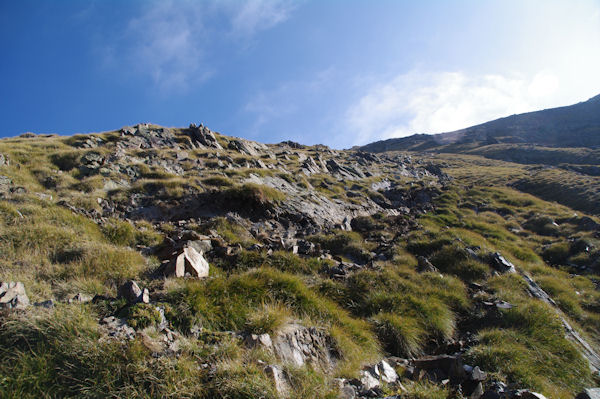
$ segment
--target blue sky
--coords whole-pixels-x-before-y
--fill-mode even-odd
[[[289,139],[308,144],[322,143],[339,148],[415,133],[434,133],[450,131],[506,115],[579,102],[600,93],[600,0],[475,0],[435,1],[317,0],[313,1],[259,0],[201,1],[183,0],[145,1],[111,0],[0,0],[0,136],[13,136],[27,131],[65,134],[111,130],[144,121],[169,126],[185,126],[200,122],[221,133],[270,143]]]

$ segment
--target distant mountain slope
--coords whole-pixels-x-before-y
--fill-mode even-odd
[[[399,150],[413,150],[417,151],[432,150],[440,150],[444,152],[464,152],[480,146],[499,144],[531,144],[548,147],[582,147],[595,148],[600,147],[600,94],[586,101],[573,105],[514,115],[456,131],[434,135],[416,134],[408,137],[379,141],[363,146],[361,150],[371,152],[379,152]]]

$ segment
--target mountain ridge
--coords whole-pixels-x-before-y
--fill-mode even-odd
[[[443,151],[450,152],[461,151],[450,146],[476,146],[499,144],[530,144],[549,147],[577,147],[596,148],[600,147],[600,94],[582,102],[567,106],[558,107],[508,116],[455,131],[430,135],[422,134],[417,134],[403,138],[394,138],[375,142],[359,147],[363,151],[375,152],[392,151]]]

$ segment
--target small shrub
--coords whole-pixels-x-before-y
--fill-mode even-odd
[[[159,324],[161,320],[161,313],[154,305],[142,303],[138,303],[128,308],[127,315],[127,323],[132,327],[136,329],[142,329],[149,326]]]

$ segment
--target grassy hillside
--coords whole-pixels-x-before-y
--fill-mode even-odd
[[[410,374],[410,360],[424,355],[461,353],[465,362],[487,371],[484,390],[497,382],[541,392],[551,398],[571,398],[584,388],[598,384],[578,346],[565,337],[562,316],[597,352],[600,348],[600,249],[597,178],[558,168],[546,169],[487,159],[474,155],[430,155],[422,157],[393,154],[373,158],[353,152],[286,143],[264,146],[217,134],[214,142],[201,144],[194,129],[165,129],[153,126],[82,136],[36,136],[0,140],[0,152],[6,161],[0,170],[0,281],[22,281],[31,303],[52,300],[54,305],[0,311],[0,397],[257,398],[336,398],[367,367],[389,357],[409,359],[394,364],[399,383],[381,383],[377,396],[398,395],[402,398],[463,398],[455,385]],[[299,366],[282,360],[278,352],[247,342],[253,334],[267,334],[274,339],[295,325],[304,326],[326,342],[332,361]],[[201,243],[210,266],[208,278],[175,277],[162,272],[179,246],[192,241]],[[149,290],[149,303],[130,304],[116,292],[129,279]],[[531,277],[552,298],[556,306],[531,296],[521,274]],[[517,274],[500,274],[489,260],[496,251],[516,266]],[[111,335],[108,318],[122,319],[133,331],[132,336]],[[285,375],[286,393],[282,393],[266,366],[277,365]],[[72,300],[78,294],[95,300]]]

